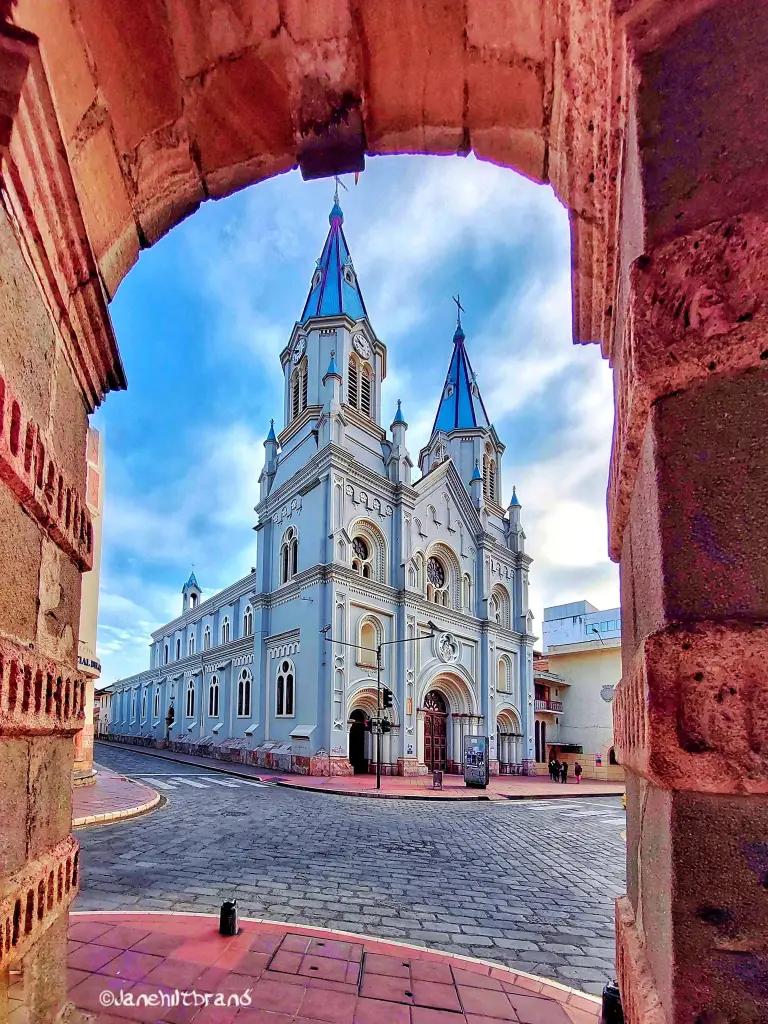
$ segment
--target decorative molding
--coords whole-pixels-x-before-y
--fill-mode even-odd
[[[0,476],[13,492],[22,506],[59,547],[68,555],[81,571],[91,570],[93,562],[93,527],[85,498],[64,474],[49,451],[38,424],[26,415],[22,403],[9,382],[4,370],[0,365]]]
[[[73,668],[44,657],[5,638],[0,638],[0,736],[41,735],[72,735],[81,730],[85,723],[84,711],[86,682]]]
[[[11,965],[18,964],[38,941],[46,930],[65,913],[78,892],[79,872],[79,845],[74,836],[69,835],[38,858],[28,862],[18,872],[5,882],[0,900],[0,969],[6,969]]]
[[[345,496],[350,497],[354,505],[362,505],[368,514],[376,514],[382,519],[393,516],[393,507],[384,500],[377,496],[369,494],[367,489],[357,488],[351,483],[347,483],[345,487]]]
[[[277,525],[281,524],[285,519],[289,519],[293,517],[294,513],[298,515],[302,508],[301,496],[298,496],[293,498],[272,514],[271,518],[273,523]]]
[[[6,23],[0,30],[0,61],[6,70],[0,107],[0,176],[3,204],[9,214],[31,270],[37,278],[55,328],[64,343],[74,373],[90,411],[96,409],[108,391],[125,389],[126,381],[97,265],[90,245],[36,38]]]

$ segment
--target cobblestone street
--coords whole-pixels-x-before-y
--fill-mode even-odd
[[[613,899],[624,891],[624,817],[619,798],[488,803],[431,803],[332,796],[254,784],[127,750],[97,745],[97,762],[132,777],[165,782],[166,806],[141,818],[79,832],[85,866],[77,910],[170,910],[216,912],[223,898],[237,897],[242,915],[355,931],[485,958],[597,993],[613,974]]]

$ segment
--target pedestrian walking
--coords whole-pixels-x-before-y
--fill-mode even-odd
[[[576,779],[576,783],[580,784],[582,772],[583,770],[581,764],[577,761],[574,765],[574,774]]]
[[[550,758],[549,765],[549,773],[551,781],[556,781],[556,772],[557,768],[556,763],[554,758]]]
[[[568,763],[564,761],[561,765],[560,770],[560,780],[562,784],[567,784],[568,767]]]

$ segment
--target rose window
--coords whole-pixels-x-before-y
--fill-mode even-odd
[[[428,559],[426,568],[427,582],[427,599],[435,603],[447,607],[448,603],[448,595],[446,583],[446,573],[443,565],[435,556]]]
[[[364,578],[368,579],[372,578],[371,548],[364,538],[360,537],[355,537],[352,542],[352,569]]]

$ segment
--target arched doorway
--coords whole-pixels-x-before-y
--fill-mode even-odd
[[[444,697],[437,690],[430,690],[424,698],[424,762],[430,770],[447,770],[447,726],[448,708]]]
[[[365,751],[365,713],[360,709],[354,709],[349,716],[349,760],[355,774],[366,774],[368,770],[368,761]]]

